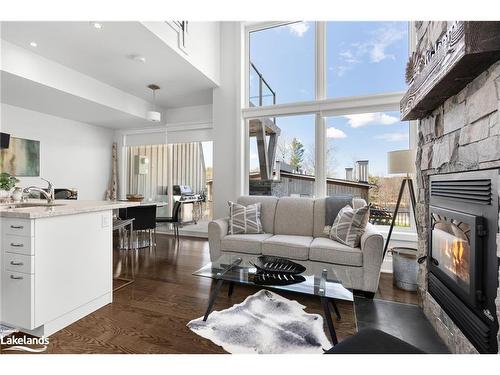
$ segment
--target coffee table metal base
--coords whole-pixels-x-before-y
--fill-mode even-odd
[[[333,345],[337,345],[338,341],[335,328],[333,322],[332,317],[332,313],[330,309],[330,303],[336,315],[337,320],[341,320],[341,316],[337,306],[334,299],[326,297],[320,297],[321,303],[323,308],[326,321],[329,333],[333,343]],[[208,317],[212,310],[215,301],[222,287],[224,280],[222,279],[216,279],[216,284],[210,295],[207,308],[204,316],[203,321],[207,321]],[[229,282],[228,296],[231,296],[233,292],[235,282]],[[268,287],[272,289],[272,286],[268,286]]]

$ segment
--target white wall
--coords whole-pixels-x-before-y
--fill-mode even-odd
[[[242,49],[242,24],[238,22],[221,22],[221,69],[220,86],[213,91],[213,119],[214,153],[214,218],[226,217],[228,213],[227,201],[236,199],[243,191],[243,169],[244,136],[241,113],[242,103],[242,74],[243,70]]]
[[[212,103],[207,105],[189,106],[184,107],[172,108],[167,109],[165,113],[165,120],[167,127],[180,126],[185,124],[204,123],[211,123],[213,114],[212,107]]]
[[[213,140],[213,104],[208,105],[192,106],[168,109],[167,108],[166,115],[167,140],[170,144],[191,142],[196,141],[209,141]]]
[[[171,26],[164,22],[157,21],[151,22],[142,22],[142,24],[180,55],[188,61],[215,84],[219,84],[221,71],[220,66],[220,22],[189,22],[187,45],[186,51],[183,51],[179,48],[177,34]]]
[[[32,111],[2,103],[0,128],[2,132],[10,133],[14,137],[31,139],[40,141],[40,176],[49,180],[57,187],[77,188],[80,200],[102,200],[109,185],[111,173],[111,149],[113,141],[113,134],[112,130]],[[30,185],[45,186],[45,182],[36,177],[25,177],[20,179],[20,185],[24,187]]]

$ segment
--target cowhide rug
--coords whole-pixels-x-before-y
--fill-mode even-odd
[[[320,353],[332,347],[323,329],[323,317],[317,314],[310,314],[303,311],[305,307],[296,301],[289,300],[277,294],[267,290],[262,290],[247,298],[241,303],[221,311],[213,311],[205,322],[200,318],[190,321],[187,325],[192,331],[222,347],[229,353],[271,354],[284,353]]]

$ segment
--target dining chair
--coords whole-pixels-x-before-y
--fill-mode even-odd
[[[181,216],[180,214],[182,206],[182,202],[178,201],[174,203],[172,215],[171,217],[157,217],[156,220],[157,223],[169,223],[173,225],[174,232],[174,236],[177,242],[179,241],[179,227]]]
[[[131,207],[123,208],[119,210],[119,214],[120,218],[124,220],[129,219],[134,219],[133,229],[137,235],[137,248],[146,247],[156,247],[156,213],[157,205],[142,205],[140,206],[135,206]],[[139,237],[140,233],[144,232],[147,231],[149,235],[149,242],[147,246],[145,246],[139,242]],[[154,238],[153,240],[152,232],[153,231]]]

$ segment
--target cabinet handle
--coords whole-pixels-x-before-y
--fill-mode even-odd
[[[22,229],[25,227],[23,226],[10,225],[10,228],[13,229]]]
[[[10,246],[15,247],[24,247],[24,244],[20,243],[22,244],[10,243]]]
[[[10,275],[10,278],[14,280],[20,280],[24,279],[22,276],[18,276]]]
[[[19,262],[11,261],[10,264],[16,266],[23,266],[24,264],[23,262]]]

